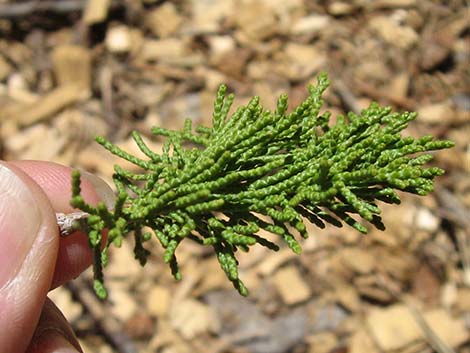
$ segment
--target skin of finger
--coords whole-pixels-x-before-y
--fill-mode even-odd
[[[48,197],[55,212],[60,212],[67,213],[75,210],[70,206],[71,192],[71,176],[72,168],[60,165],[55,163],[42,161],[11,161],[7,164],[13,165],[19,168],[27,174],[35,181]],[[54,277],[51,287],[52,289],[76,277],[88,267],[92,261],[92,253],[89,248],[87,235],[81,232],[77,232],[69,236],[60,240],[60,245]],[[99,198],[92,184],[87,180],[82,177],[82,195],[87,202],[93,205],[98,204]]]
[[[52,335],[58,335],[75,348],[78,352],[82,352],[80,346],[72,329],[64,316],[53,302],[48,298],[47,298],[36,330],[28,348],[26,353],[51,353],[55,352],[61,348],[59,342],[54,342],[49,339]]]
[[[68,213],[74,210],[70,205],[71,195],[71,173],[73,169],[53,162],[29,160],[23,160],[21,161],[9,161],[8,164],[14,165],[22,170],[32,178],[44,191],[49,198],[56,212]],[[83,177],[81,181],[82,195],[87,203],[95,205],[99,202],[99,197],[91,183]]]
[[[47,293],[50,288],[52,280],[59,246],[59,237],[54,212],[51,204],[41,188],[26,174],[12,165],[7,166],[20,178],[28,188],[38,207],[42,222],[39,228],[38,233],[31,247],[15,277],[0,288],[0,336],[0,352],[20,353],[24,352],[37,324]]]

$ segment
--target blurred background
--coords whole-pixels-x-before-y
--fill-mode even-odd
[[[437,179],[437,191],[424,199],[403,194],[401,207],[383,206],[384,232],[372,230],[366,237],[349,228],[310,229],[311,237],[303,243],[304,253],[298,257],[285,247],[275,254],[258,247],[241,256],[241,276],[251,291],[248,298],[239,297],[225,277],[212,254],[192,244],[183,244],[178,253],[184,279],[176,283],[162,260],[162,250],[155,244],[150,262],[143,270],[134,259],[130,242],[117,249],[105,274],[110,292],[110,300],[101,304],[90,291],[90,272],[50,294],[73,326],[86,352],[203,353],[432,353],[470,353],[470,11],[465,0],[354,0],[350,1],[272,0],[190,0],[168,1],[136,0],[66,0],[16,1],[0,0],[0,159],[41,159],[85,169],[110,181],[115,163],[130,169],[134,167],[116,159],[93,141],[95,135],[104,135],[129,152],[139,153],[129,137],[132,130],[139,130],[157,152],[163,141],[151,137],[150,127],[182,128],[185,117],[205,126],[211,123],[213,96],[222,82],[236,95],[235,106],[246,103],[252,95],[260,95],[263,106],[272,109],[280,93],[289,93],[291,109],[308,96],[306,88],[320,71],[328,71],[332,84],[325,95],[326,107],[335,115],[350,111],[358,111],[375,101],[401,111],[417,111],[419,116],[404,133],[415,136],[430,134],[456,142],[454,149],[436,152],[433,163],[447,170],[446,175]]]

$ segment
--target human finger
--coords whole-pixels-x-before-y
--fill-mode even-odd
[[[26,348],[38,321],[47,293],[51,286],[59,245],[59,237],[54,212],[51,204],[41,188],[26,174],[14,166],[0,162],[0,315],[0,352],[22,353]]]
[[[50,162],[40,161],[14,161],[9,163],[19,168],[31,177],[41,188],[47,196],[56,212],[68,213],[75,210],[70,206],[71,192],[71,176],[72,168]],[[77,276],[92,263],[92,253],[88,244],[88,237],[82,232],[76,232],[65,238],[61,238],[58,257],[52,286],[54,288]],[[91,174],[83,172],[81,184],[83,197],[89,204],[97,204],[100,200],[111,206],[113,202],[114,194],[109,186],[102,180]]]
[[[66,319],[54,303],[47,297],[35,332],[27,350],[26,353],[77,353],[82,351],[73,331]]]

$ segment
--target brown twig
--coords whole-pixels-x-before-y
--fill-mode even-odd
[[[441,187],[436,187],[436,193],[437,199],[442,208],[441,211],[445,217],[454,222],[461,227],[465,229],[470,229],[470,219],[467,217],[470,211],[461,203],[459,199],[446,189]]]
[[[114,352],[125,353],[137,353],[137,350],[132,341],[122,330],[121,326],[115,317],[105,312],[104,306],[88,286],[82,278],[78,278],[74,281],[72,281],[67,284],[68,289],[71,291],[73,296],[79,301],[86,311],[93,319],[97,324],[107,342],[115,348]]]
[[[346,109],[346,110],[354,112],[354,113],[359,115],[361,110],[356,98],[351,92],[347,86],[340,79],[333,84],[333,88],[334,90],[338,95],[341,100],[342,103]]]
[[[114,74],[110,64],[105,66],[103,66],[99,72],[98,79],[99,87],[102,98],[103,104],[103,111],[106,122],[111,126],[114,131],[117,131],[119,126],[119,119],[117,115],[114,110],[113,103],[113,78]]]
[[[441,206],[440,211],[442,215],[461,228],[457,230],[456,234],[458,249],[463,267],[464,271],[464,278],[465,284],[470,286],[470,219],[468,218],[469,210],[461,203],[459,199],[446,189],[440,187],[436,189],[437,199]]]
[[[56,213],[56,217],[60,235],[61,237],[65,237],[80,229],[83,229],[85,226],[84,221],[88,216],[88,214],[84,212],[75,212],[67,214],[61,213]]]

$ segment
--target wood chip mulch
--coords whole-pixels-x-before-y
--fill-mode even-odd
[[[314,1],[226,0],[130,1],[92,0],[0,1],[0,158],[5,159],[42,159],[82,168],[110,181],[115,162],[128,168],[92,141],[95,135],[104,135],[126,150],[138,153],[129,136],[132,130],[141,131],[155,150],[161,148],[162,141],[150,138],[150,127],[182,128],[185,117],[205,126],[210,123],[213,98],[218,85],[225,82],[236,95],[236,104],[246,103],[252,95],[260,95],[263,104],[271,109],[280,93],[289,93],[291,107],[306,97],[306,87],[320,71],[327,71],[333,84],[326,95],[326,104],[333,114],[360,110],[374,100],[398,110],[419,111],[419,115],[406,132],[415,136],[429,134],[457,142],[452,150],[437,152],[434,163],[448,170],[445,176],[438,178],[436,192],[425,198],[404,196],[400,207],[383,206],[383,215],[387,230],[363,236],[347,228],[310,229],[311,237],[303,243],[304,252],[300,257],[283,248],[276,254],[257,247],[241,257],[241,276],[251,290],[248,299],[236,294],[211,254],[193,244],[182,245],[178,253],[184,279],[176,283],[162,260],[162,250],[155,244],[150,263],[142,269],[133,258],[131,243],[115,250],[106,273],[111,298],[101,304],[89,290],[89,272],[50,295],[70,320],[86,352],[200,353],[381,353],[470,353],[470,13],[465,1],[394,0]]]

